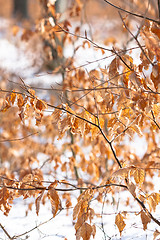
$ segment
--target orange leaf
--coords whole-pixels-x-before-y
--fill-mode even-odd
[[[130,192],[135,198],[136,196],[136,191],[135,193],[136,188],[135,184],[131,182],[128,182],[127,185]]]
[[[54,121],[54,122],[58,122],[60,120],[62,112],[63,111],[59,109],[55,109],[53,113],[52,112],[52,117]]]
[[[124,167],[126,168],[122,168],[116,171],[112,174],[112,178],[117,178],[118,177],[123,179],[128,177],[129,174],[132,168],[133,167]]]
[[[93,239],[95,237],[96,231],[96,226],[94,225],[92,225],[92,233]]]
[[[109,67],[109,78],[111,79],[117,75],[118,74],[119,60],[116,58],[114,58],[111,63]]]
[[[159,237],[160,232],[156,229],[153,235],[154,236],[153,240],[155,240],[158,235]]]
[[[137,168],[134,172],[134,174],[133,174],[135,182],[140,185],[144,182],[145,171],[143,169]]]
[[[6,100],[3,100],[2,107],[1,105],[0,112],[5,112],[11,107],[10,103]]]
[[[17,102],[19,109],[21,109],[24,104],[24,102],[23,98],[21,94],[19,94],[18,93],[17,98],[18,104]]]
[[[47,195],[50,200],[51,204],[53,217],[55,217],[57,212],[60,208],[60,204],[61,206],[59,196],[54,188],[50,188],[48,191]]]
[[[35,201],[36,209],[36,214],[38,215],[39,214],[40,204],[42,198],[44,193],[44,190],[43,190],[38,197],[37,197]]]
[[[81,230],[81,236],[83,239],[84,240],[89,240],[91,236],[92,232],[92,228],[91,225],[85,222],[84,224],[83,222],[83,224],[80,230]]]
[[[125,218],[121,215],[123,214],[118,213],[116,216],[115,220],[115,224],[116,224],[119,230],[121,236],[121,234],[126,225],[123,219]]]
[[[37,100],[36,104],[36,108],[41,111],[47,108],[47,104],[43,101],[41,100]]]
[[[19,26],[15,25],[12,27],[12,30],[13,36],[16,36],[20,29]]]
[[[10,101],[12,104],[13,105],[15,101],[16,97],[16,93],[12,92],[10,95]]]
[[[142,210],[140,213],[141,219],[143,225],[143,229],[146,230],[147,228],[147,224],[151,222],[151,220],[149,216]]]
[[[75,220],[76,219],[79,212],[81,206],[81,202],[79,201],[75,206],[73,210],[73,220]]]

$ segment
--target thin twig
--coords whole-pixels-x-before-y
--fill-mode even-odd
[[[132,15],[136,17],[148,20],[159,24],[160,22],[159,20],[156,20],[143,15],[140,15],[129,11],[117,6],[106,0],[104,0],[104,1],[113,7],[124,12]]]
[[[9,139],[0,140],[0,142],[8,142],[21,141],[25,139],[30,137],[31,136],[38,134],[40,132],[34,132],[36,133],[32,133],[21,138]]]
[[[151,112],[153,119],[154,122],[158,128],[159,130],[160,128],[160,127],[156,120],[152,109]]]
[[[120,17],[126,29],[135,40],[137,43],[142,52],[146,58],[150,63],[153,67],[154,65],[150,59],[145,52],[137,38],[137,36],[134,36],[134,35],[130,30],[124,21],[122,17],[120,11],[119,13]]]
[[[13,239],[9,234],[1,223],[0,222],[0,226],[9,239]]]
[[[33,228],[21,234],[13,236],[11,239],[16,239],[25,235],[35,230],[36,229],[37,229],[41,226],[47,223],[53,219],[53,217],[49,218],[51,219],[46,220],[46,221],[41,223],[37,225]]]

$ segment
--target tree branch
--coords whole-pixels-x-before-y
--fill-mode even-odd
[[[140,15],[129,11],[117,6],[106,0],[104,0],[104,1],[113,7],[124,12],[132,15],[136,17],[148,20],[154,22],[158,24],[160,24],[160,21],[158,20],[153,19],[146,16]]]

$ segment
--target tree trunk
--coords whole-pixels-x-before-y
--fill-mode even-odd
[[[27,1],[28,0],[14,0],[14,15],[15,15],[21,18],[28,18],[27,2]]]
[[[67,6],[67,2],[70,2],[67,0],[57,0],[55,4],[56,8],[56,12],[62,13],[66,10]]]

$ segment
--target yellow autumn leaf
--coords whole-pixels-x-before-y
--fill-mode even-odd
[[[150,194],[147,198],[147,202],[149,206],[150,211],[153,211],[151,210],[155,211],[156,210],[156,206],[159,204],[160,200],[160,194],[158,193],[154,193]]]
[[[35,90],[31,89],[28,89],[28,92],[33,96],[35,96]]]
[[[144,182],[145,172],[143,169],[139,168],[137,168],[134,172],[133,174],[135,182],[140,185]]]
[[[152,196],[156,203],[157,204],[159,204],[160,200],[160,194],[158,193],[152,193]]]
[[[132,130],[135,132],[141,137],[143,136],[143,134],[140,128],[137,124],[133,125],[128,128]]]
[[[160,113],[160,103],[156,104],[153,105],[153,111],[156,118]]]

